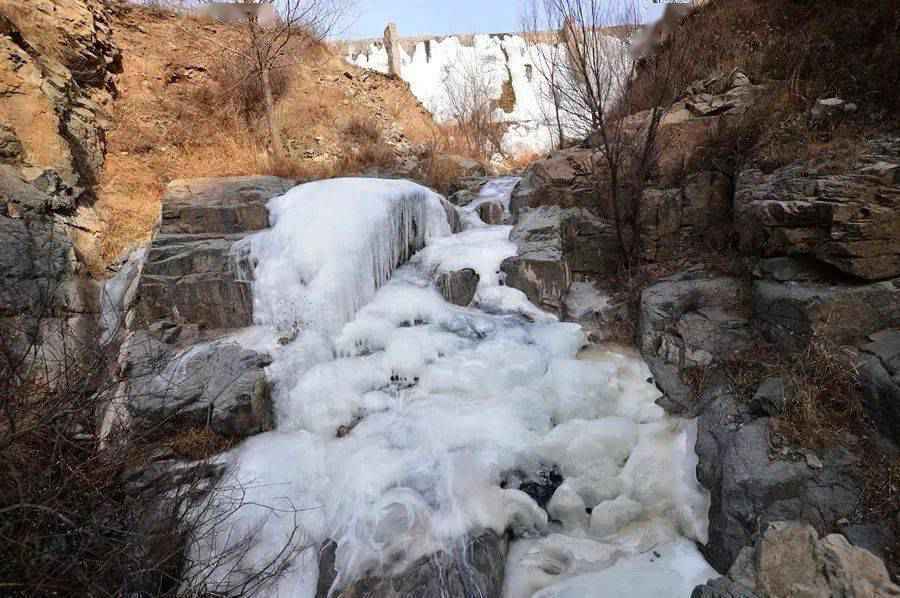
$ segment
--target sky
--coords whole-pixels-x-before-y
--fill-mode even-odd
[[[429,35],[444,35],[454,33],[497,33],[521,31],[523,0],[357,0],[355,13],[346,26],[346,30],[336,37],[344,39],[353,39],[381,37],[387,23],[391,21],[396,22],[400,36]],[[645,9],[645,19],[652,21],[662,12],[662,5],[653,4],[651,0],[640,0]]]

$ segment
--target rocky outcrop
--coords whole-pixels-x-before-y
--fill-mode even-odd
[[[779,521],[765,527],[752,547],[746,548],[729,573],[730,577],[743,586],[753,588],[759,595],[771,598],[787,598],[799,596],[839,596],[843,598],[892,598],[900,596],[900,587],[892,582],[883,562],[867,550],[852,546],[845,537],[839,534],[830,534],[820,538],[813,527],[799,522]]]
[[[253,265],[233,245],[246,235],[269,226],[266,201],[291,189],[294,181],[273,177],[258,176],[173,181],[164,193],[160,230],[147,250],[132,292],[126,291],[121,302],[127,334],[120,352],[119,365],[124,380],[118,391],[117,403],[124,408],[119,414],[133,431],[164,436],[187,430],[206,428],[223,437],[241,438],[272,428],[272,417],[269,387],[264,371],[271,359],[222,336],[253,323],[251,281]]]
[[[338,598],[439,598],[447,596],[476,596],[486,598],[500,598],[502,592],[507,546],[507,539],[489,531],[468,539],[449,553],[443,550],[414,562],[401,574],[390,577],[366,577],[339,589],[331,589],[335,574],[332,567],[321,567],[322,562],[333,562],[333,557],[329,558],[327,549],[320,553],[320,578],[318,586],[317,598],[333,597]]]
[[[708,390],[702,400],[707,406],[698,421],[698,435],[696,450],[699,461],[697,469],[698,480],[710,491],[711,503],[709,514],[709,541],[702,549],[709,562],[720,572],[727,571],[758,529],[770,522],[789,519],[805,521],[823,532],[834,528],[838,520],[851,517],[861,502],[861,489],[853,475],[857,465],[853,457],[842,449],[829,449],[818,452],[814,461],[801,453],[771,454],[770,420],[766,417],[755,418],[747,409],[741,406],[727,388],[719,387]]]
[[[545,310],[557,313],[562,312],[564,297],[571,283],[571,272],[564,255],[563,242],[565,212],[555,206],[531,210],[521,215],[510,237],[518,247],[517,255],[504,260],[501,265],[501,270],[505,277],[505,283],[524,292],[530,301]]]
[[[900,173],[900,138],[884,138],[868,142],[864,156],[834,174],[835,164],[812,165],[804,163],[793,164],[767,174],[755,168],[741,171],[736,184],[735,205],[735,223],[742,251],[764,257],[809,255],[845,273],[869,281],[900,277]]]
[[[683,274],[662,280],[645,289],[641,296],[639,335],[640,347],[644,355],[654,357],[681,368],[706,366],[734,355],[748,348],[754,338],[750,330],[746,285],[737,279],[710,276],[701,272]]]
[[[900,326],[900,279],[869,284],[859,285],[845,285],[805,282],[781,283],[769,280],[754,281],[752,295],[753,318],[758,327],[769,340],[784,348],[797,349],[804,347],[814,336],[826,339],[839,344],[852,344],[879,330]]]
[[[215,341],[193,345],[186,349],[178,349],[145,331],[141,331],[129,337],[122,348],[120,359],[127,382],[129,425],[133,431],[159,436],[169,436],[183,430],[208,428],[220,436],[242,438],[270,429],[273,423],[269,386],[263,368],[272,361],[266,356],[243,348],[234,341]],[[166,340],[177,340],[165,335]]]
[[[900,446],[900,328],[879,331],[870,335],[867,343],[862,345],[858,368],[859,380],[863,390],[866,406],[876,424],[884,435]]]
[[[251,280],[234,249],[234,243],[248,233],[266,228],[268,224],[267,200],[292,188],[293,181],[272,177],[233,177],[235,178],[179,180],[169,185],[162,199],[162,218],[159,232],[149,249],[139,287],[136,314],[142,326],[149,326],[155,321],[168,320],[179,325],[189,325],[204,329],[223,329],[243,327],[252,324]]]
[[[515,218],[523,211],[544,206],[559,206],[563,208],[587,207],[596,202],[592,177],[595,168],[592,164],[593,150],[581,148],[573,148],[555,152],[545,159],[534,162],[527,170],[511,196],[510,211]]]

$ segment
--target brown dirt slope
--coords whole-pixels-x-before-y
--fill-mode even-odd
[[[97,209],[107,226],[101,256],[108,262],[149,237],[158,216],[160,192],[169,181],[180,178],[268,173],[298,176],[331,176],[393,161],[410,144],[427,142],[434,132],[430,114],[420,106],[404,82],[353,68],[320,44],[296,49],[296,62],[281,72],[276,83],[279,96],[277,111],[288,145],[288,161],[276,164],[267,154],[263,113],[254,106],[253,90],[235,80],[233,65],[227,64],[228,49],[241,44],[240,29],[137,6],[118,4],[112,10],[113,39],[123,53],[123,72],[118,79],[119,96],[112,110],[113,126],[109,133],[107,163],[99,182]]]

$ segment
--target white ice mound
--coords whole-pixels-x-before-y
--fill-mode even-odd
[[[429,238],[448,235],[450,228],[439,195],[427,188],[408,181],[360,178],[345,178],[304,184],[273,200],[268,205],[272,227],[250,238],[252,256],[257,262],[253,288],[255,321],[282,329],[313,327],[325,333],[335,332],[372,298],[397,266],[423,247]]]
[[[300,324],[295,339],[271,350],[274,360],[267,372],[274,385],[277,430],[251,438],[227,456],[233,477],[218,499],[223,510],[234,510],[221,534],[209,538],[205,551],[224,555],[249,534],[258,541],[231,566],[214,571],[212,581],[227,580],[275,561],[292,538],[304,549],[267,595],[312,598],[316,590],[318,548],[327,538],[336,541],[336,588],[366,575],[392,576],[423,556],[460,546],[465,537],[489,530],[513,536],[506,564],[505,598],[579,595],[585,575],[620,588],[630,575],[649,576],[631,598],[657,598],[659,583],[685,584],[711,571],[686,539],[705,541],[708,498],[696,480],[695,423],[669,418],[655,402],[659,395],[646,364],[635,355],[607,349],[584,351],[585,337],[579,325],[533,316],[538,310],[523,297],[519,306],[497,275],[501,260],[515,251],[506,227],[480,225],[450,236],[439,196],[410,182],[348,179],[303,185],[270,203],[274,228],[249,238],[257,265],[253,286],[259,323],[283,328]],[[436,274],[461,267],[476,268],[481,278],[473,308],[448,304],[433,285]],[[542,506],[533,487],[551,471],[563,482]],[[399,269],[395,265],[422,245],[427,246]]]

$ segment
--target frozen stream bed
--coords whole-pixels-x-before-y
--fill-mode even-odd
[[[580,326],[560,322],[531,305],[520,291],[501,285],[499,263],[516,252],[507,226],[484,226],[469,206],[465,231],[451,235],[440,196],[411,182],[342,178],[302,185],[269,203],[273,227],[250,237],[242,248],[255,259],[254,311],[258,326],[240,336],[241,342],[274,355],[268,373],[274,384],[277,430],[249,439],[226,456],[234,476],[231,498],[245,503],[230,519],[231,532],[211,538],[207,549],[220,552],[252,530],[260,540],[226,576],[264,566],[294,537],[306,549],[293,552],[289,568],[268,591],[274,597],[315,597],[320,546],[327,538],[337,541],[335,589],[362,577],[398,575],[417,558],[456,546],[487,529],[510,538],[502,595],[508,598],[622,596],[634,598],[689,595],[694,586],[715,575],[693,544],[706,539],[708,499],[695,479],[695,423],[668,417],[654,402],[658,396],[645,363],[628,352],[586,345]],[[432,282],[438,273],[465,267],[476,269],[481,277],[473,306],[463,309],[445,302]],[[528,490],[541,485],[552,497],[541,505]],[[488,187],[487,194],[512,191],[508,182]]]

